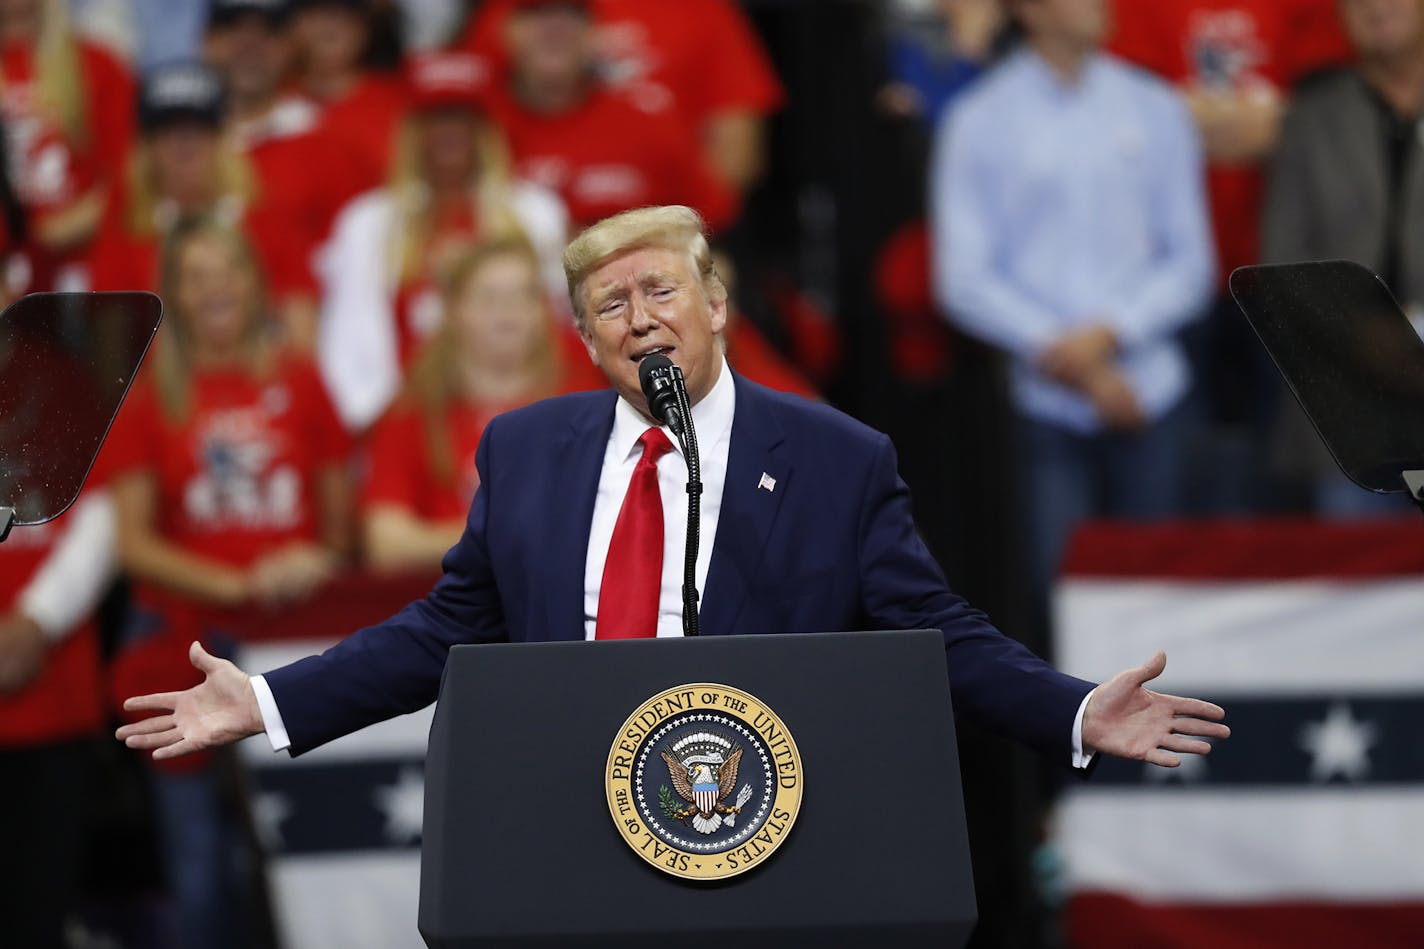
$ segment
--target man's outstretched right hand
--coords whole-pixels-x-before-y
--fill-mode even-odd
[[[119,727],[115,736],[131,748],[151,751],[154,760],[163,760],[230,743],[265,731],[250,677],[232,663],[208,654],[196,640],[189,649],[190,662],[206,677],[203,682],[187,690],[132,697],[124,702],[126,712],[158,713],[149,718]]]

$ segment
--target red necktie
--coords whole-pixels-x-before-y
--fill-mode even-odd
[[[613,531],[601,584],[595,635],[596,639],[646,638],[656,636],[664,546],[664,519],[656,466],[658,459],[672,449],[672,444],[660,429],[650,428],[641,436],[642,454],[636,465]]]

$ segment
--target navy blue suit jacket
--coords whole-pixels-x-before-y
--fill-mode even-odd
[[[941,629],[956,708],[1067,763],[1074,717],[1091,684],[1062,674],[995,629],[986,617],[948,589],[944,577],[914,528],[908,489],[898,474],[890,439],[829,407],[777,393],[735,375],[736,402],[722,505],[702,602],[701,627],[703,635],[929,628]],[[325,653],[266,673],[296,754],[374,722],[422,708],[435,700],[448,650],[453,644],[585,639],[584,567],[596,494],[617,395],[607,390],[559,397],[502,415],[488,425],[475,456],[481,479],[464,535],[443,560],[444,575],[429,595],[380,624],[357,632]],[[763,472],[776,479],[773,492],[758,488]]]

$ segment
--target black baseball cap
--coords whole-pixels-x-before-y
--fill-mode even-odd
[[[226,98],[222,80],[214,70],[196,62],[158,67],[144,77],[139,94],[139,126],[142,131],[148,132],[181,122],[193,122],[217,128],[222,125],[226,110]]]
[[[270,26],[282,26],[287,20],[291,11],[291,0],[209,0],[207,27],[211,28],[226,26],[250,16],[262,17]]]

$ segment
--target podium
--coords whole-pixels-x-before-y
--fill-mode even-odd
[[[819,942],[840,947],[963,946],[975,924],[976,912],[943,641],[937,630],[456,646],[447,661],[427,756],[419,929],[430,947],[781,947]],[[752,833],[763,788],[780,802],[794,790],[798,807],[789,828],[778,805],[757,838],[776,841],[773,853],[750,848],[731,852],[744,871],[715,880],[684,878],[656,863],[655,852],[692,872],[713,872],[715,839]],[[724,774],[741,770],[720,804],[669,790],[670,773],[709,760]],[[743,705],[732,693],[753,697],[769,711],[739,722],[726,712]],[[701,815],[727,821],[712,834],[695,829]],[[647,749],[637,756],[629,753],[643,732]],[[643,806],[626,798],[629,791],[648,794]],[[637,760],[647,767],[630,778],[626,767]],[[800,758],[792,763],[787,734]]]

